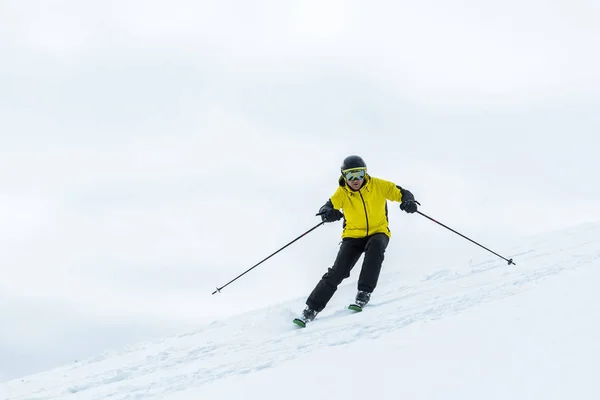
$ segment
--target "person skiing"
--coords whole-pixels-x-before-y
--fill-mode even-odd
[[[306,307],[299,318],[294,319],[294,323],[303,327],[312,320],[324,309],[342,281],[350,276],[350,272],[364,252],[364,258],[358,282],[358,290],[354,304],[349,307],[359,312],[368,303],[378,281],[384,256],[391,234],[388,224],[387,200],[400,202],[400,209],[408,213],[416,212],[418,203],[411,192],[389,181],[371,176],[367,173],[367,165],[360,156],[350,155],[343,160],[339,182],[339,186],[331,197],[319,210],[318,214],[324,222],[330,223],[344,218],[341,244],[332,267],[324,274],[306,300]]]

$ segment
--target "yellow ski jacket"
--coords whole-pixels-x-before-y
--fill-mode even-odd
[[[406,200],[414,200],[414,196],[407,190],[400,187],[389,181],[378,178],[372,177],[367,174],[363,185],[357,192],[347,186],[343,176],[339,181],[339,186],[329,200],[321,209],[332,208],[343,211],[344,219],[342,238],[361,238],[377,233],[383,233],[391,237],[388,220],[387,200],[399,202]]]

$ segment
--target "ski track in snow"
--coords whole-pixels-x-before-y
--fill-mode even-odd
[[[365,339],[372,340],[401,329],[415,322],[445,318],[479,304],[507,297],[533,287],[546,278],[568,270],[576,269],[600,259],[600,242],[589,238],[600,237],[600,224],[591,224],[576,229],[539,237],[527,246],[515,249],[512,256],[517,265],[508,266],[506,262],[491,258],[466,268],[446,268],[409,282],[402,278],[402,268],[393,270],[391,265],[384,265],[380,284],[364,313],[354,313],[346,309],[347,303],[352,300],[355,292],[355,283],[348,283],[349,279],[342,285],[325,311],[303,330],[290,322],[302,310],[304,298],[210,324],[199,331],[136,346],[120,352],[114,352],[38,374],[0,384],[0,397],[9,400],[46,400],[66,397],[77,398],[83,393],[86,399],[143,399],[160,398],[165,394],[200,386],[224,378],[270,368],[328,346],[338,346]]]

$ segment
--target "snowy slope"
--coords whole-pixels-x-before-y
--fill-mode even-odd
[[[212,323],[199,331],[136,346],[24,378],[0,383],[0,399],[200,399],[399,399],[600,399],[600,294],[600,223],[591,223],[572,229],[538,236],[507,251],[518,265],[509,267],[502,260],[483,254],[481,262],[467,266],[453,265],[418,279],[404,281],[401,269],[383,274],[381,283],[367,310],[360,314],[351,314],[344,308],[355,292],[355,277],[346,281],[325,311],[307,329],[298,329],[290,321],[302,309],[304,299],[297,299],[263,310]],[[484,251],[475,247],[473,253]]]

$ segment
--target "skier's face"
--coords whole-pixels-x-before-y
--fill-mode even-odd
[[[365,168],[359,168],[355,169],[351,169],[343,171],[346,181],[349,187],[350,187],[354,190],[359,190],[362,185],[364,181],[365,175],[366,177],[366,172]]]
[[[363,179],[357,180],[352,180],[350,181],[346,180],[347,184],[354,190],[359,190],[362,185],[364,181],[364,177]]]

